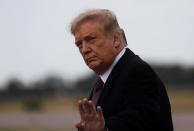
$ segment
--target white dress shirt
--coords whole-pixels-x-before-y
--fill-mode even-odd
[[[107,80],[114,67],[123,55],[124,55],[126,48],[123,48],[120,52],[116,57],[110,67],[101,75],[99,75],[103,82],[106,83]]]

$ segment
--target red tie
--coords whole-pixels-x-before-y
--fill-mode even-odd
[[[92,97],[92,101],[93,101],[96,106],[98,101],[98,100],[100,96],[101,92],[103,88],[104,83],[101,79],[99,76],[96,82],[95,86],[93,90]]]

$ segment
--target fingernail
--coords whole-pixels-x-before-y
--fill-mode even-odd
[[[82,123],[80,124],[83,126],[86,124]]]
[[[87,101],[87,98],[82,99],[85,101]]]

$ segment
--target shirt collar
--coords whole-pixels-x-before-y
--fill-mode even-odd
[[[126,48],[123,48],[120,52],[116,57],[111,65],[106,71],[104,71],[106,72],[101,75],[100,76],[100,77],[104,83],[106,82],[108,78],[114,67],[123,55],[125,52]]]

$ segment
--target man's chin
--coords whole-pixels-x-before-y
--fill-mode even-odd
[[[99,75],[103,73],[103,69],[102,66],[98,65],[89,65],[91,66],[87,66],[97,74]]]
[[[98,66],[94,65],[88,65],[89,68],[95,71],[97,68],[98,70]]]
[[[88,66],[89,68],[96,72],[98,69],[99,69],[100,65],[95,63],[89,63]]]

